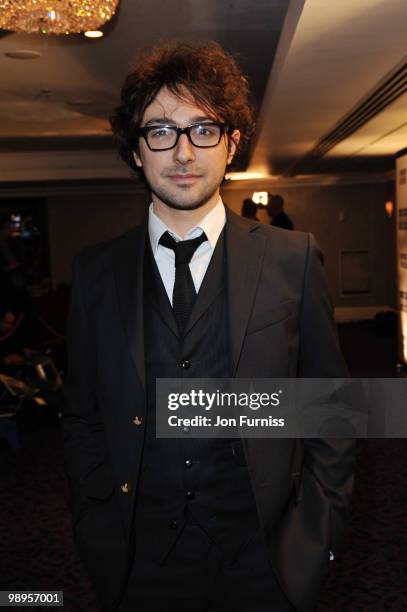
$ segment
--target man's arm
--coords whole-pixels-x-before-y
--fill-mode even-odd
[[[312,235],[309,235],[308,253],[304,276],[301,318],[301,337],[298,376],[304,378],[344,378],[348,376],[347,368],[340,350],[333,315],[333,311],[322,261],[322,256]],[[316,439],[304,439],[304,468],[310,471],[322,487],[330,505],[331,527],[331,549],[335,555],[343,543],[348,516],[350,497],[353,486],[353,469],[355,457],[355,440],[343,439]]]
[[[74,520],[81,504],[85,499],[88,488],[88,480],[94,471],[103,461],[103,452],[98,440],[103,431],[98,410],[96,398],[96,356],[90,333],[88,315],[86,311],[81,284],[78,257],[73,263],[73,278],[67,336],[68,362],[68,372],[65,384],[65,405],[62,418],[62,425],[65,447],[66,464],[74,502]]]

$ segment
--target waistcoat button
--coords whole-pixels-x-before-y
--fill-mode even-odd
[[[120,486],[121,491],[125,494],[128,494],[130,492],[130,488],[131,488],[129,483],[127,481]]]

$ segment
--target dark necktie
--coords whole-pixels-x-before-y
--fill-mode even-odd
[[[207,238],[204,232],[198,237],[194,239],[176,242],[172,236],[166,231],[160,238],[159,243],[165,247],[173,250],[175,254],[175,280],[173,294],[173,310],[181,335],[184,330],[192,309],[196,297],[196,293],[189,265],[195,251]]]

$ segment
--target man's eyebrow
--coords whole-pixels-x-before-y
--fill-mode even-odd
[[[145,123],[143,127],[154,125],[172,125],[176,126],[177,124],[172,119],[160,117],[156,117],[150,119]],[[190,118],[187,125],[203,122],[212,122],[216,121],[216,120],[206,115],[195,116]]]
[[[197,115],[199,116],[192,117],[190,121],[192,122],[190,123],[197,123],[206,121],[207,122],[216,122],[217,120],[212,117],[210,117],[207,115]]]

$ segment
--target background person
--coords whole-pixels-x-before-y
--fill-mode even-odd
[[[271,220],[270,225],[277,227],[289,230],[294,230],[294,224],[290,218],[283,209],[284,207],[284,199],[279,195],[273,195],[269,194],[269,202],[267,208],[267,212]]]
[[[258,221],[257,214],[257,205],[254,203],[252,199],[248,198],[243,201],[243,203],[241,213],[242,217],[243,217],[257,221]]]

